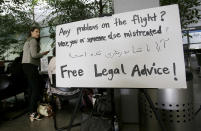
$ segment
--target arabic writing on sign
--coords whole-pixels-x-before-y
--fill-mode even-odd
[[[102,55],[102,51],[100,50],[96,51],[94,52],[96,53],[89,52],[91,53],[89,53],[85,51],[81,53],[77,54],[79,53],[74,54],[76,53],[69,53],[69,57],[72,58],[78,58],[83,57],[94,56],[98,56]]]
[[[145,44],[140,47],[138,47],[133,44],[130,48],[126,49],[114,49],[111,51],[98,50],[94,52],[90,52],[84,51],[80,53],[74,53],[70,52],[69,55],[70,58],[76,58],[85,57],[89,57],[104,56],[105,58],[109,58],[120,57],[128,55],[135,55],[140,53],[144,53],[147,52],[145,53],[154,52],[152,51],[160,52],[164,50],[166,47],[167,49],[167,43],[168,45],[169,38],[165,39],[161,39],[160,41],[155,41],[155,46],[149,46],[152,44],[148,43],[150,44]]]

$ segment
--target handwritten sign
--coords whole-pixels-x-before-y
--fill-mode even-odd
[[[129,88],[186,88],[185,72],[183,52],[182,39],[178,7],[177,5],[170,5],[172,6],[167,6],[117,14],[110,17],[95,18],[87,20],[60,25],[56,27],[56,74],[57,86],[62,87],[81,87],[122,88],[122,87]]]

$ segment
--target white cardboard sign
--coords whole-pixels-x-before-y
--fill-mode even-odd
[[[60,25],[56,27],[56,76],[57,86],[62,87],[82,87],[105,88],[123,88],[121,87],[130,88],[186,88],[185,71],[182,38],[179,15],[178,6],[176,5],[169,5],[171,6],[166,6],[142,10],[116,14],[110,17],[106,17],[96,18]]]

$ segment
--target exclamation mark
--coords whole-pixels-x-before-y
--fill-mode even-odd
[[[174,79],[176,82],[178,80],[176,76],[176,67],[175,63],[173,63],[173,67],[174,75],[175,76]]]

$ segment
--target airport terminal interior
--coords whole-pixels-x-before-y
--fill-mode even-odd
[[[159,0],[127,0],[127,2],[120,0],[117,0],[109,6],[114,6],[114,11],[116,16],[122,17],[122,20],[115,18],[116,22],[116,26],[114,31],[108,26],[109,22],[102,25],[100,32],[96,33],[90,31],[97,31],[98,24],[89,29],[88,25],[96,23],[94,21],[82,24],[78,22],[75,27],[69,23],[73,30],[78,25],[84,25],[82,34],[81,32],[78,37],[83,36],[78,43],[84,43],[78,48],[68,48],[68,42],[72,45],[76,45],[76,41],[73,35],[69,36],[72,41],[61,42],[63,39],[67,39],[66,33],[70,33],[70,29],[63,31],[64,27],[68,27],[66,23],[58,24],[60,31],[59,36],[61,41],[57,46],[63,48],[57,55],[61,55],[59,62],[66,62],[62,71],[67,74],[67,70],[63,69],[69,64],[76,68],[87,67],[91,64],[96,70],[97,66],[95,62],[106,67],[108,63],[113,67],[117,65],[112,62],[123,63],[132,63],[133,58],[137,58],[140,64],[145,65],[150,62],[149,58],[156,58],[160,65],[164,65],[169,62],[173,68],[171,73],[166,77],[160,76],[156,68],[154,76],[150,76],[149,82],[153,79],[155,83],[145,83],[141,76],[146,74],[142,70],[135,81],[143,85],[152,86],[156,84],[160,78],[159,84],[164,84],[162,80],[169,79],[171,74],[177,75],[182,79],[186,72],[186,79],[187,89],[155,87],[150,89],[146,88],[101,88],[57,88],[55,84],[56,82],[56,76],[52,74],[53,84],[48,85],[50,80],[47,73],[48,63],[52,57],[52,51],[47,57],[40,59],[40,74],[43,81],[43,89],[42,102],[38,112],[43,116],[41,120],[29,121],[28,107],[27,84],[20,75],[13,78],[11,72],[20,65],[22,66],[21,61],[17,58],[10,60],[0,60],[0,131],[81,131],[192,131],[201,131],[201,37],[201,29],[200,22],[196,25],[191,26],[186,30],[180,31],[180,24],[167,24],[167,21],[173,23],[178,21],[176,13],[173,11],[164,12],[159,10]],[[40,46],[43,51],[53,49],[50,43],[56,43],[50,36],[51,27],[45,26],[41,28],[40,40],[42,44]],[[95,79],[91,80],[92,73],[88,75],[90,79],[88,77],[81,81],[86,85],[90,83],[84,83],[85,79],[93,84],[108,85],[109,81],[106,77],[109,73],[106,74],[107,69],[103,68],[101,73],[92,76],[104,76],[106,80]],[[123,64],[121,64],[119,69],[117,67],[116,73],[118,77],[115,84],[124,84],[133,86],[133,79],[127,82],[127,78],[119,74],[120,68],[123,75],[125,74]],[[150,10],[143,10],[148,12],[144,18],[132,14],[132,13],[116,15],[116,14],[136,10],[142,10],[137,12],[143,13],[142,9],[146,9],[151,8]],[[140,54],[136,56],[134,53],[143,52],[141,46],[137,52],[134,47],[128,44],[144,44],[145,56]],[[170,18],[164,21],[156,21],[156,12]],[[133,21],[132,27],[123,20],[126,16],[132,15]],[[162,47],[166,48],[167,40],[171,46],[170,50],[165,50],[165,53],[159,53]],[[126,39],[133,39],[127,43],[119,39],[120,35],[117,31],[121,32]],[[77,78],[83,73],[73,69],[70,73]],[[103,47],[106,37],[109,38],[108,43],[112,45],[111,48],[107,46]],[[140,25],[143,20],[148,21],[147,29]],[[94,41],[90,43],[84,42],[84,37],[88,38],[91,37]],[[155,51],[159,54],[158,56],[149,50],[152,46]],[[164,42],[163,46],[159,47],[157,41],[160,37],[160,43]],[[125,57],[123,56],[132,52],[134,57]],[[173,80],[180,82],[175,78],[170,82],[163,86],[172,85]],[[149,13],[155,10],[153,7],[157,7],[152,18]],[[83,48],[85,44],[90,47],[93,51]],[[73,61],[66,61],[69,59],[63,59],[63,56],[70,57]],[[95,42],[100,42],[100,37],[104,42],[96,46]],[[175,72],[176,68],[180,71],[180,67],[186,70],[181,72]],[[98,19],[105,19],[103,21],[111,18],[99,16]],[[46,92],[53,90],[55,94],[50,95]],[[157,31],[148,28],[158,26]],[[9,68],[9,63],[18,62],[13,65]],[[180,66],[175,67],[174,59]],[[173,15],[168,13],[175,13],[175,18],[171,19]],[[127,33],[125,33],[123,26],[127,27]],[[141,30],[150,30],[146,32],[137,29],[138,25]],[[136,32],[131,33],[131,29],[136,29]],[[102,53],[100,47],[107,51]],[[99,59],[100,53],[104,59]],[[75,81],[80,79],[73,80],[73,84],[77,84]],[[91,33],[85,34],[87,29]],[[120,56],[127,59],[120,60]],[[153,37],[150,42],[149,44],[149,37]],[[177,9],[175,4],[172,9]],[[111,16],[111,14],[105,14],[105,16]],[[64,84],[67,80],[62,79]],[[95,37],[94,34],[102,36]],[[107,28],[104,33],[103,28]],[[127,50],[125,45],[129,45]],[[164,68],[163,72],[168,71]],[[165,35],[160,32],[164,31]],[[113,50],[108,53],[109,49]],[[180,58],[184,56],[184,60]],[[152,61],[153,65],[153,69],[155,65]],[[115,44],[115,49],[112,48]],[[185,83],[185,80],[180,83]],[[178,43],[174,42],[178,40]],[[120,44],[119,48],[116,48]]]

